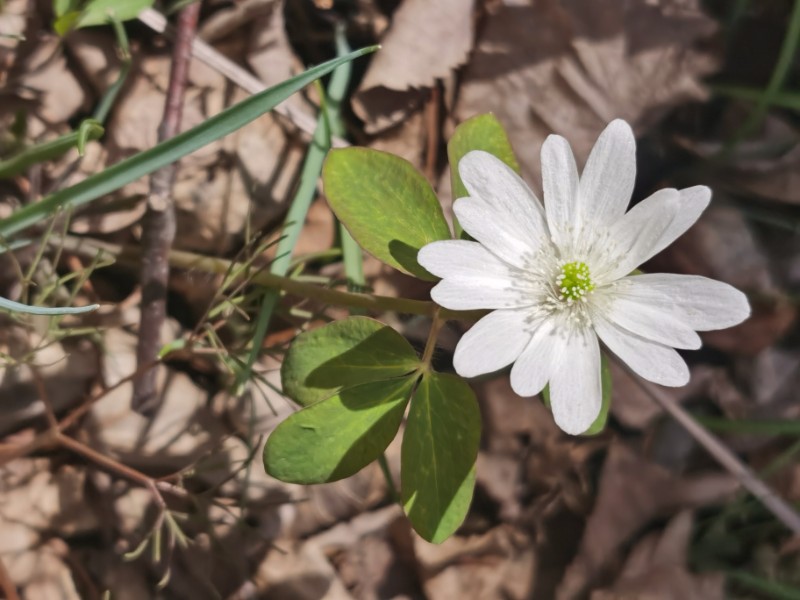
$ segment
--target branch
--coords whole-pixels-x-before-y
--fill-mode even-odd
[[[169,273],[169,254],[175,235],[175,212],[172,197],[172,190],[176,169],[175,163],[157,170],[151,177],[151,187],[143,220],[141,288],[142,299],[137,358],[137,365],[147,364],[156,357],[161,346],[161,332],[166,316],[166,301]],[[196,29],[200,8],[200,0],[187,6],[180,12],[163,119],[158,131],[158,141],[162,142],[174,136],[179,132],[189,67],[192,53],[192,42]],[[134,383],[132,409],[143,414],[152,414],[158,407],[159,398],[157,392],[157,368],[149,368]]]

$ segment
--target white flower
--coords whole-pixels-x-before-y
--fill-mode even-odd
[[[491,154],[479,150],[466,154],[457,167],[470,197],[458,199],[453,208],[462,226],[476,241],[454,240],[433,242],[420,249],[418,262],[441,280],[430,293],[437,304],[453,310],[494,309],[464,334],[455,351],[454,367],[464,378],[489,373],[514,363],[510,375],[512,389],[521,396],[534,396],[549,383],[551,405],[556,423],[569,434],[583,433],[595,421],[601,408],[600,341],[639,375],[661,385],[682,386],[690,380],[688,366],[673,348],[696,349],[702,344],[696,332],[730,327],[746,319],[750,312],[746,297],[732,286],[700,276],[668,274],[630,274],[640,265],[678,238],[697,220],[710,201],[711,191],[705,186],[660,190],[626,212],[635,180],[635,141],[628,123],[617,119],[604,130],[594,147],[580,178],[568,142],[558,135],[548,136],[541,153],[545,207],[515,172]]]

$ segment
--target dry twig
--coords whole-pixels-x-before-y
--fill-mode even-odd
[[[142,303],[136,364],[140,365],[150,362],[157,355],[161,345],[161,330],[166,317],[166,300],[169,272],[169,254],[175,234],[175,217],[173,201],[171,197],[176,165],[171,164],[155,172],[151,178],[151,188],[143,223],[143,247],[141,279]],[[180,13],[163,119],[158,132],[159,143],[178,134],[181,120],[188,72],[192,54],[192,45],[200,10],[200,1],[185,7]],[[143,414],[152,414],[158,408],[157,379],[157,368],[147,369],[135,382],[131,408]]]
[[[622,361],[617,360],[618,364],[632,375],[633,380],[645,391],[647,395],[687,430],[694,439],[721,465],[737,478],[743,487],[757,499],[780,521],[797,536],[800,536],[800,514],[773,490],[754,472],[747,466],[716,437],[702,426],[686,411],[659,387],[644,380],[637,375]]]

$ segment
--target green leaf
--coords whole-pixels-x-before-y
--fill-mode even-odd
[[[343,390],[338,394],[299,411],[282,422],[268,438],[264,451],[264,465],[269,474],[285,482],[308,484],[335,481],[354,474],[379,457],[397,433],[416,377],[405,378],[368,383]]]
[[[601,379],[602,399],[601,408],[597,418],[587,430],[579,435],[588,436],[596,435],[604,431],[607,422],[613,388],[613,382],[608,360],[605,354],[601,354]],[[542,393],[543,400],[548,409],[551,409],[549,390],[549,386],[545,386]]]
[[[153,6],[155,0],[91,0],[84,5],[81,15],[76,24],[76,28],[99,25],[103,25],[108,23],[112,14],[117,20],[124,21],[134,19],[145,9]]]
[[[402,497],[404,508],[415,530],[425,539],[439,544],[452,534],[462,523],[470,506],[475,480],[475,467],[480,437],[480,414],[474,394],[468,384],[459,377],[449,374],[429,373],[424,376],[413,397],[402,446],[401,471]]]
[[[78,0],[53,0],[53,11],[56,17],[62,16],[67,13],[78,9],[79,4]]]
[[[99,305],[95,304],[82,307],[66,307],[57,308],[30,306],[23,304],[0,297],[0,309],[4,309],[13,312],[23,313],[37,315],[43,315],[52,316],[70,314],[78,314],[90,312],[98,309]]]
[[[483,150],[497,157],[519,174],[520,169],[513,150],[505,130],[498,120],[491,114],[483,114],[471,118],[460,124],[455,130],[448,144],[448,158],[451,169],[451,180],[454,199],[467,196],[468,193],[459,175],[457,166],[460,160],[469,152],[475,150]]]
[[[224,136],[235,131],[272,109],[278,104],[316,79],[328,73],[340,65],[376,50],[377,45],[356,51],[345,56],[324,63],[258,94],[252,96],[195,127],[159,144],[152,149],[136,154],[73,186],[54,193],[37,203],[28,205],[0,222],[0,236],[5,238],[51,215],[60,208],[75,208],[116,190],[133,181],[181,158]]]
[[[26,149],[5,161],[0,162],[0,178],[8,178],[20,173],[32,165],[58,158],[72,148],[77,147],[81,156],[86,143],[90,140],[95,140],[100,138],[104,132],[103,127],[95,119],[85,119],[79,126],[78,130],[59,137],[51,141],[36,145]]]
[[[588,436],[596,435],[602,432],[605,428],[607,422],[611,401],[613,384],[612,377],[607,357],[603,354],[601,357],[601,376],[602,402],[600,412],[598,416],[591,426],[581,435]]]
[[[320,328],[303,333],[295,339],[285,357],[281,370],[283,390],[291,398],[302,405],[309,405],[329,397],[343,387],[393,378],[408,374],[417,368],[419,361],[417,354],[408,342],[396,331],[378,321],[366,317],[356,316],[337,321]]]
[[[335,214],[358,243],[377,258],[403,272],[428,280],[436,279],[417,262],[417,253],[424,245],[437,240],[450,239],[451,235],[436,195],[428,181],[408,161],[391,154],[365,148],[344,148],[330,151],[323,169],[324,191]]]
[[[475,150],[483,150],[499,158],[518,173],[520,169],[506,132],[498,120],[491,114],[484,114],[470,118],[459,125],[455,130],[448,144],[448,158],[450,166],[452,194],[454,200],[469,195],[460,177],[458,170],[458,162],[469,152]],[[454,221],[457,236],[460,237],[462,232],[460,225]]]

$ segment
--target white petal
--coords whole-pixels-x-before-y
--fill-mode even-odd
[[[577,210],[579,177],[573,154],[567,140],[560,136],[551,135],[545,140],[541,153],[541,161],[546,217],[551,236],[558,247],[563,249],[567,247],[575,233],[574,229],[577,223]]]
[[[444,278],[452,277],[466,279],[477,277],[482,278],[501,278],[506,281],[512,281],[517,278],[514,271],[510,266],[499,259],[479,243],[465,240],[445,240],[430,243],[421,248],[417,256],[418,262],[427,270],[434,275]]]
[[[535,195],[520,177],[507,165],[489,153],[481,151],[471,151],[459,161],[459,173],[471,197],[456,200],[454,211],[464,230],[498,256],[510,264],[520,267],[525,265],[525,258],[536,252],[542,243],[549,239],[543,208]]]
[[[611,122],[600,135],[591,152],[580,179],[579,194],[579,210],[583,221],[589,224],[610,225],[617,221],[624,213],[630,201],[634,186],[636,171],[636,156],[635,139],[631,128],[625,121],[618,119]]]
[[[423,247],[419,252],[417,258],[421,265],[433,274],[445,278],[431,290],[431,296],[435,302],[446,308],[457,310],[512,308],[530,305],[535,297],[531,290],[525,287],[525,279],[519,277],[510,266],[501,261],[479,243],[463,240],[447,240],[433,242]]]
[[[666,311],[648,302],[633,298],[625,294],[626,286],[621,283],[608,290],[606,302],[597,302],[603,314],[607,319],[632,333],[652,341],[675,348],[696,349],[702,345],[701,339],[685,321],[677,318],[672,311]],[[618,289],[623,292],[618,294]]]
[[[678,212],[652,251],[653,256],[671,244],[695,223],[709,204],[711,199],[711,189],[705,186],[695,186],[679,190],[680,202]]]
[[[531,292],[520,288],[513,283],[491,278],[479,279],[481,278],[462,279],[446,278],[431,289],[431,298],[440,306],[453,310],[495,309],[518,308],[533,305],[536,296]]]
[[[699,331],[706,331],[726,328],[740,323],[750,316],[750,308],[746,295],[728,284],[700,276],[671,274],[643,274],[623,278],[616,287],[617,294],[652,306],[681,320],[693,329]]]
[[[496,371],[509,365],[517,359],[531,338],[531,329],[527,321],[528,311],[512,310],[496,310],[482,318],[468,331],[461,338],[456,348],[453,361],[456,372],[463,377],[472,377]]]
[[[614,245],[607,255],[613,258],[606,269],[601,268],[597,278],[607,282],[615,280],[628,274],[641,264],[654,255],[667,230],[671,227],[676,218],[681,206],[680,193],[674,189],[662,189],[638,204],[613,225],[610,230],[610,239]]]
[[[589,329],[579,332],[574,332],[564,341],[561,360],[555,364],[555,368],[550,379],[550,399],[551,407],[556,424],[565,432],[575,435],[585,432],[598,417],[602,404],[601,363],[598,340],[594,332]]]
[[[510,384],[515,393],[526,398],[535,395],[542,391],[550,378],[555,364],[561,360],[562,339],[555,332],[556,322],[552,318],[542,322],[534,332],[527,346],[515,362],[510,374]]]
[[[645,339],[635,335],[608,321],[596,314],[593,318],[593,325],[599,337],[610,350],[640,376],[652,382],[667,386],[679,387],[688,383],[690,375],[686,363],[674,349]]]

